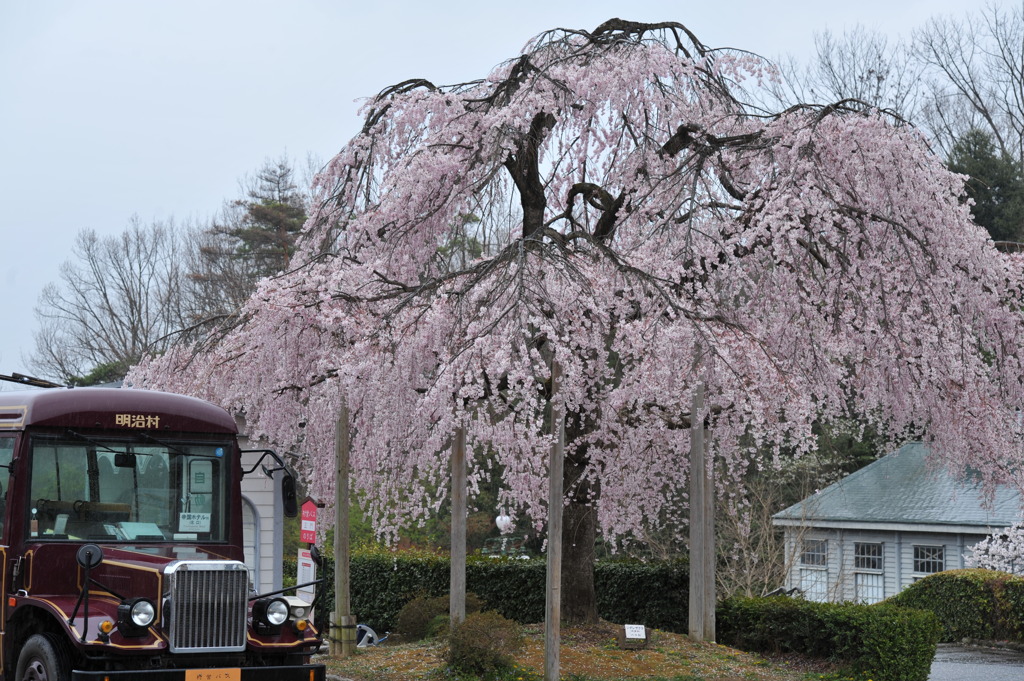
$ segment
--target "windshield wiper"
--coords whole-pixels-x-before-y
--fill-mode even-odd
[[[96,447],[115,454],[122,454],[125,452],[118,451],[99,441],[74,431],[66,428],[65,433],[71,435],[91,444]]]
[[[213,458],[221,458],[214,455],[186,451],[168,442],[156,438],[143,431],[133,431],[133,434],[147,441],[164,447],[177,454],[188,457]]]

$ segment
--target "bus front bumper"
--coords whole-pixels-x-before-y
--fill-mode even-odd
[[[143,681],[326,681],[326,667],[320,664],[296,666],[276,666],[229,668],[131,670],[111,671],[89,671],[73,670],[71,676],[72,681],[114,681],[132,679]]]

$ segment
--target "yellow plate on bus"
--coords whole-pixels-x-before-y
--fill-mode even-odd
[[[241,668],[217,668],[215,669],[192,669],[186,670],[185,677],[185,681],[241,681]]]

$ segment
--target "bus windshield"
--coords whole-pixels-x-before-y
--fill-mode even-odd
[[[72,433],[67,437],[33,437],[31,445],[31,496],[28,503],[29,536],[44,541],[154,542],[171,541],[218,542],[226,540],[229,497],[228,442],[204,443],[181,441],[155,444],[153,440],[141,443],[109,438],[88,438]]]

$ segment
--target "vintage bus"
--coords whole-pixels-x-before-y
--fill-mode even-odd
[[[199,399],[152,391],[105,388],[72,388],[0,393],[0,587],[0,678],[41,681],[141,679],[188,681],[324,681],[325,667],[310,661],[322,642],[303,605],[276,593],[255,594],[243,556],[240,482],[244,472],[235,421],[225,410]],[[284,473],[285,507],[294,513],[294,478]],[[266,451],[276,469],[285,468],[275,453]]]

